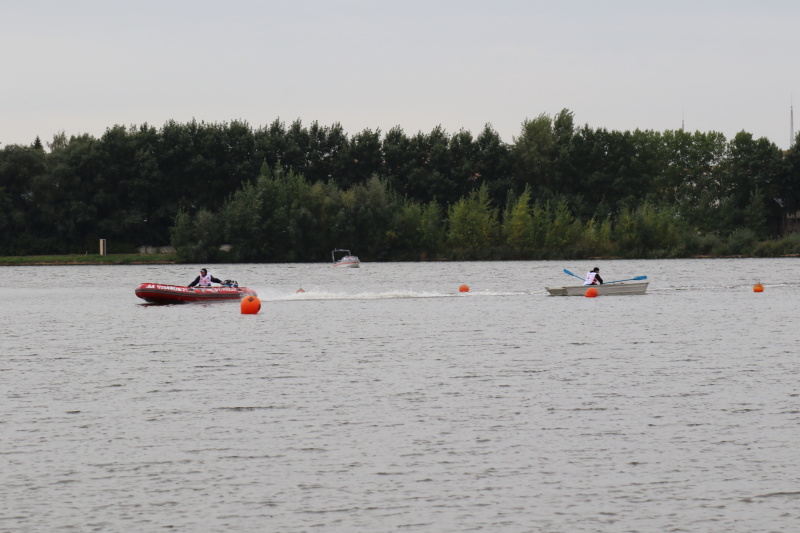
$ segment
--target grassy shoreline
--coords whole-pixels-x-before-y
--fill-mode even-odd
[[[38,266],[61,265],[123,265],[146,264],[174,264],[179,263],[177,254],[110,254],[103,256],[96,254],[74,254],[72,255],[49,255],[27,256],[0,256],[0,266]]]
[[[179,264],[183,262],[178,259],[177,254],[110,254],[103,256],[96,254],[73,254],[69,255],[46,255],[24,256],[0,256],[0,266],[53,266],[88,265],[132,265],[155,264]],[[686,259],[702,259],[745,258],[758,257],[751,255],[694,255]],[[763,256],[777,258],[800,257],[800,254],[782,254],[771,256]],[[592,257],[588,260],[617,260],[623,258],[617,257]]]

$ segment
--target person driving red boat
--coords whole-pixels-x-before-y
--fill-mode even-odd
[[[204,268],[200,270],[200,275],[193,280],[187,287],[194,287],[198,285],[202,287],[210,287],[212,283],[216,283],[223,284],[223,282],[212,275],[208,273],[207,269]]]

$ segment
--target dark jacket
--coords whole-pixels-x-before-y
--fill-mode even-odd
[[[193,287],[199,284],[200,280],[200,276],[197,276],[194,281],[189,284],[188,287]],[[222,281],[212,276],[211,277],[211,282],[220,284],[224,283]]]

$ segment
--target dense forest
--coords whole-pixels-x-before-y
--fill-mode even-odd
[[[325,261],[334,247],[349,248],[368,261],[438,259],[527,259],[596,257],[683,257],[695,255],[774,255],[800,253],[800,235],[793,233],[794,216],[800,209],[800,145],[783,152],[775,144],[742,131],[730,140],[717,132],[656,131],[616,131],[575,125],[573,113],[564,109],[554,116],[544,114],[523,122],[518,136],[506,144],[488,124],[477,136],[463,130],[450,135],[441,128],[409,135],[400,128],[346,134],[340,126],[280,122],[256,129],[241,121],[220,124],[167,122],[160,130],[150,125],[109,127],[102,136],[56,134],[46,147],[38,137],[30,146],[8,145],[0,149],[0,255],[20,255],[95,252],[100,238],[106,238],[111,253],[131,252],[141,246],[174,246],[187,261]]]

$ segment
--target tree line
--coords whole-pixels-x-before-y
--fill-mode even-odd
[[[336,247],[349,248],[370,260],[551,258],[605,256],[638,257],[677,257],[699,255],[798,253],[794,235],[787,235],[785,220],[800,209],[800,149],[797,143],[785,152],[767,140],[742,131],[729,140],[717,132],[653,131],[615,131],[576,125],[569,109],[552,116],[543,114],[522,123],[519,135],[506,144],[489,124],[476,136],[465,130],[450,135],[440,127],[408,136],[399,126],[385,133],[368,129],[350,136],[340,126],[280,122],[256,129],[241,121],[220,124],[167,122],[161,129],[148,125],[111,127],[101,136],[56,134],[46,149],[38,138],[29,146],[9,145],[0,150],[0,255],[24,255],[95,251],[99,237],[108,239],[110,252],[128,252],[141,245],[174,245],[184,259],[196,261],[321,261]],[[230,251],[220,251],[221,244],[231,244]]]

